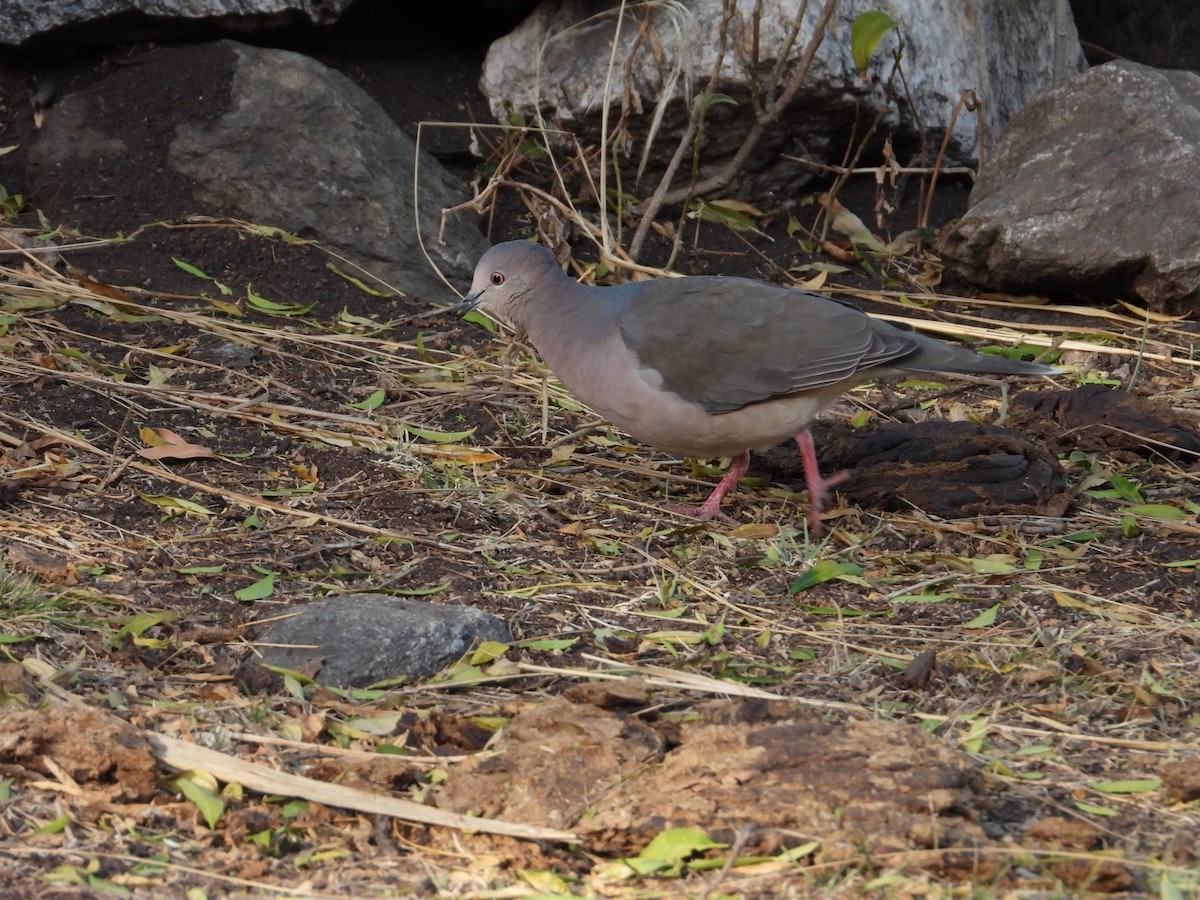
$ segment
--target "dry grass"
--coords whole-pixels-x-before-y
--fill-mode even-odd
[[[229,316],[200,296],[165,298],[84,282],[30,263],[2,270],[5,481],[10,492],[3,520],[8,575],[1,599],[9,659],[37,664],[77,701],[114,712],[140,730],[210,745],[275,766],[313,756],[366,753],[385,741],[345,723],[404,710],[491,717],[572,683],[638,676],[648,681],[657,707],[683,709],[700,696],[777,696],[835,717],[899,718],[932,730],[979,761],[997,805],[995,827],[1010,834],[1002,868],[1005,886],[1056,891],[1064,860],[1119,860],[1146,892],[1194,891],[1200,875],[1189,849],[1200,826],[1196,803],[1174,800],[1160,782],[1165,764],[1197,757],[1197,675],[1195,475],[1181,464],[1124,458],[1065,461],[1081,491],[1066,520],[943,521],[841,508],[821,544],[794,528],[795,498],[779,485],[742,493],[734,529],[698,527],[658,512],[662,491],[691,491],[707,477],[597,428],[530,355],[459,343],[470,331],[435,323],[419,338],[393,342],[372,326],[344,327],[323,307],[286,322]],[[188,800],[166,793],[150,805],[89,802],[89,786],[45,779],[36,786],[7,775],[4,849],[30,887],[45,878],[116,890],[155,889],[176,878],[213,889],[311,896],[366,895],[420,883],[447,896],[523,896],[542,879],[435,841],[393,856],[366,852],[366,841],[423,841],[414,830],[321,806],[286,814],[283,806],[230,795],[223,823],[209,832]],[[268,618],[293,602],[333,589],[440,587],[439,596],[481,604],[510,620],[523,639],[561,639],[564,644],[513,646],[499,663],[460,667],[455,681],[349,693],[313,687],[262,695],[240,689],[229,664],[252,650],[243,620]],[[1191,326],[1093,310],[1036,306],[1030,327],[1005,325],[952,304],[938,327],[996,340],[1056,343],[1090,355],[1078,378],[1140,360],[1140,384],[1195,412]],[[861,867],[785,864],[727,871],[719,889],[749,895],[953,892],[909,853]],[[1020,822],[1046,813],[1086,820],[1102,832],[1104,850],[1047,849],[1021,840]],[[215,459],[164,461],[140,457],[146,427],[166,425],[217,452]],[[171,346],[208,337],[252,348],[263,362],[241,370],[195,360]],[[370,411],[299,395],[292,380],[323,373],[348,401],[385,389],[388,401]],[[1145,500],[1177,506],[1187,517],[1130,521],[1129,502],[1113,494],[1111,476],[1139,485]],[[839,576],[792,595],[788,588],[819,559],[850,564]],[[907,686],[896,672],[930,649],[939,660],[929,687]],[[421,439],[403,425],[445,434],[467,416],[490,425],[487,438]],[[594,879],[561,883],[575,893],[674,892],[673,886],[602,884]],[[248,604],[234,596],[266,571],[280,573],[272,595]],[[435,764],[409,760],[422,773],[407,793],[419,802]],[[107,325],[155,316],[134,338]],[[833,413],[848,418],[874,397],[869,389]],[[967,413],[991,416],[995,398],[969,400]],[[174,497],[205,508],[152,506],[150,497]],[[269,449],[283,440],[297,450],[275,462]]]

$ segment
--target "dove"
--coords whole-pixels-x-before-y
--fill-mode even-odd
[[[822,476],[808,423],[842,394],[867,381],[911,374],[1052,375],[1058,371],[1042,364],[980,354],[873,318],[853,306],[822,295],[741,277],[709,276],[664,277],[604,287],[581,284],[565,273],[551,252],[533,241],[510,241],[491,246],[478,261],[470,290],[452,310],[459,316],[476,309],[524,334],[564,387],[599,416],[638,441],[671,454],[693,458],[729,457],[731,467],[701,505],[667,504],[669,511],[703,520],[734,521],[721,510],[722,503],[748,469],[751,452],[794,439],[801,455],[809,504],[807,520],[811,533],[818,533],[830,490],[848,477],[845,472]]]

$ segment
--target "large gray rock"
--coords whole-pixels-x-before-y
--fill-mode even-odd
[[[1200,311],[1200,243],[1195,226],[1200,185],[1200,76],[1188,72],[1155,70],[1129,61],[1099,66],[1034,101],[1011,122],[972,192],[969,210],[940,246],[945,257],[958,272],[975,282],[1006,291],[1065,291],[1105,299],[1124,295],[1166,312]]]
[[[469,607],[434,604],[409,598],[371,594],[348,594],[310,603],[291,617],[280,621],[260,636],[264,664],[308,672],[325,685],[359,687],[400,676],[421,680],[441,671],[481,641],[511,642],[512,637],[506,625],[496,617]]]
[[[615,13],[594,15],[612,4],[568,0],[544,3],[518,29],[491,45],[480,84],[497,119],[510,108],[527,113],[540,108],[549,121],[593,140],[598,135],[606,94],[628,115],[625,121],[633,140],[623,151],[636,160],[641,156],[657,102],[665,96],[670,100],[654,148],[650,170],[661,169],[675,148],[687,118],[687,97],[702,90],[719,54],[723,0],[696,0],[687,4],[651,4],[627,7],[611,73]],[[974,88],[980,100],[985,134],[994,134],[1037,93],[1053,84],[1056,32],[1053,0],[898,0],[886,5],[905,33],[904,69],[915,113],[926,130],[930,155],[935,154],[963,89]],[[780,151],[824,161],[840,161],[855,120],[861,130],[882,108],[885,122],[880,136],[895,131],[897,145],[916,146],[918,125],[904,100],[887,102],[884,87],[896,38],[885,37],[866,85],[858,75],[851,56],[850,24],[861,12],[880,7],[878,0],[841,0],[806,84],[781,121],[766,134],[737,184],[759,194],[800,184],[811,172],[794,165],[775,166]],[[738,102],[711,107],[702,150],[702,178],[729,160],[753,124],[750,54],[754,3],[739,3],[717,89]],[[765,0],[762,5],[757,75],[763,81],[783,51],[799,5],[788,0]],[[963,111],[954,126],[948,162],[973,161],[979,129],[975,115]],[[808,2],[799,38],[788,52],[783,82],[799,61],[823,3]],[[1084,59],[1069,18],[1061,31],[1069,75],[1082,69]]]
[[[256,48],[228,40],[214,44],[161,49],[129,65],[46,109],[42,128],[29,153],[33,197],[71,197],[55,211],[70,224],[88,231],[89,217],[104,209],[104,222],[118,221],[126,232],[149,222],[180,217],[180,213],[234,217],[305,234],[338,251],[405,294],[425,300],[448,301],[456,297],[438,278],[425,255],[426,251],[451,280],[469,283],[475,261],[487,246],[470,214],[451,217],[439,242],[441,211],[468,199],[464,187],[429,155],[417,152],[414,143],[369,96],[346,77],[308,57],[293,52]],[[182,84],[173,74],[198,64],[221,72],[221,89],[192,92],[183,97],[142,89],[159,67],[163,84]],[[76,172],[87,167],[100,180],[104,171],[114,172],[114,183],[125,184],[132,164],[155,189],[137,192],[110,190],[102,180],[80,185]],[[118,122],[133,115],[157,123],[153,143],[131,146]],[[414,199],[414,170],[419,196]]]
[[[122,14],[139,14],[157,19],[203,20],[229,26],[242,24],[261,26],[273,20],[278,24],[292,24],[302,19],[318,25],[333,22],[353,0],[52,0],[3,0],[0,22],[0,44],[19,44],[34,36],[58,27],[90,23]]]

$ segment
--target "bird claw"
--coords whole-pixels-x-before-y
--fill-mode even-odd
[[[850,476],[850,472],[842,470],[823,478],[818,474],[814,477],[806,477],[806,486],[809,497],[809,507],[807,515],[807,521],[810,533],[814,536],[821,535],[823,528],[821,515],[824,510],[832,488],[845,482]]]
[[[705,503],[699,506],[694,506],[673,502],[664,503],[663,508],[672,513],[694,519],[705,521],[717,520],[729,525],[737,525],[736,520],[720,510],[718,504]]]

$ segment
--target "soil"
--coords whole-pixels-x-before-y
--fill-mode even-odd
[[[995,385],[869,387],[829,412],[818,438],[828,460],[857,471],[829,513],[824,541],[806,536],[794,451],[765,453],[725,508],[739,525],[697,524],[662,512],[663,497],[701,499],[720,468],[666,458],[591,420],[525,351],[419,302],[379,299],[328,269],[329,254],[227,220],[191,221],[166,184],[125,166],[79,175],[97,186],[89,196],[41,182],[22,152],[35,127],[30,98],[46,102],[155,50],[154,44],[0,56],[0,148],[0,186],[26,199],[12,226],[60,227],[61,260],[6,257],[0,321],[0,525],[5,536],[0,611],[11,658],[50,664],[0,667],[0,853],[14,861],[11,896],[252,892],[311,896],[484,895],[489,891],[810,896],[862,890],[883,870],[903,894],[973,882],[1003,890],[1165,891],[1200,884],[1196,858],[1197,549],[1195,368],[1120,355],[1120,327],[1051,298],[999,307],[946,275],[932,297],[928,254],[852,265],[831,278],[871,308],[928,316],[950,324],[970,315],[1115,339],[1065,356],[1064,398],[1014,401],[1007,432],[992,425],[1011,405]],[[508,621],[519,641],[499,659],[465,659],[444,681],[348,693],[267,672],[255,664],[255,627],[318,595],[355,590],[389,591],[478,606]],[[486,120],[475,82],[485,45],[516,13],[497,3],[493,19],[450,34],[420,32],[409,18],[273,37],[346,72],[401,123]],[[579,845],[468,834],[228,788],[216,827],[153,756],[152,732],[183,737],[256,762],[465,812],[577,832]],[[791,217],[811,228],[818,206],[800,195],[761,221],[762,236],[694,222],[676,268],[782,280],[832,257],[788,233]],[[716,841],[634,872],[619,869],[665,829],[688,827]],[[1133,342],[1188,359],[1195,325],[1144,322]],[[491,238],[528,235],[531,219],[514,190],[493,211]],[[459,131],[443,130],[435,147],[465,184],[475,173]],[[214,91],[203,55],[178,85],[142,84],[162,97]],[[964,207],[969,186],[948,181],[939,188],[933,221],[943,225]],[[851,181],[840,200],[870,221],[876,185]],[[1133,387],[1125,412],[1093,399],[1096,380]],[[129,115],[121,126],[131,145],[161,139],[150,120]],[[878,231],[895,235],[916,221],[914,196]],[[251,305],[248,287],[295,310],[268,313]],[[660,237],[646,261],[663,263],[668,244]],[[141,211],[166,208],[176,215],[149,222]],[[521,175],[549,181],[532,160]]]

